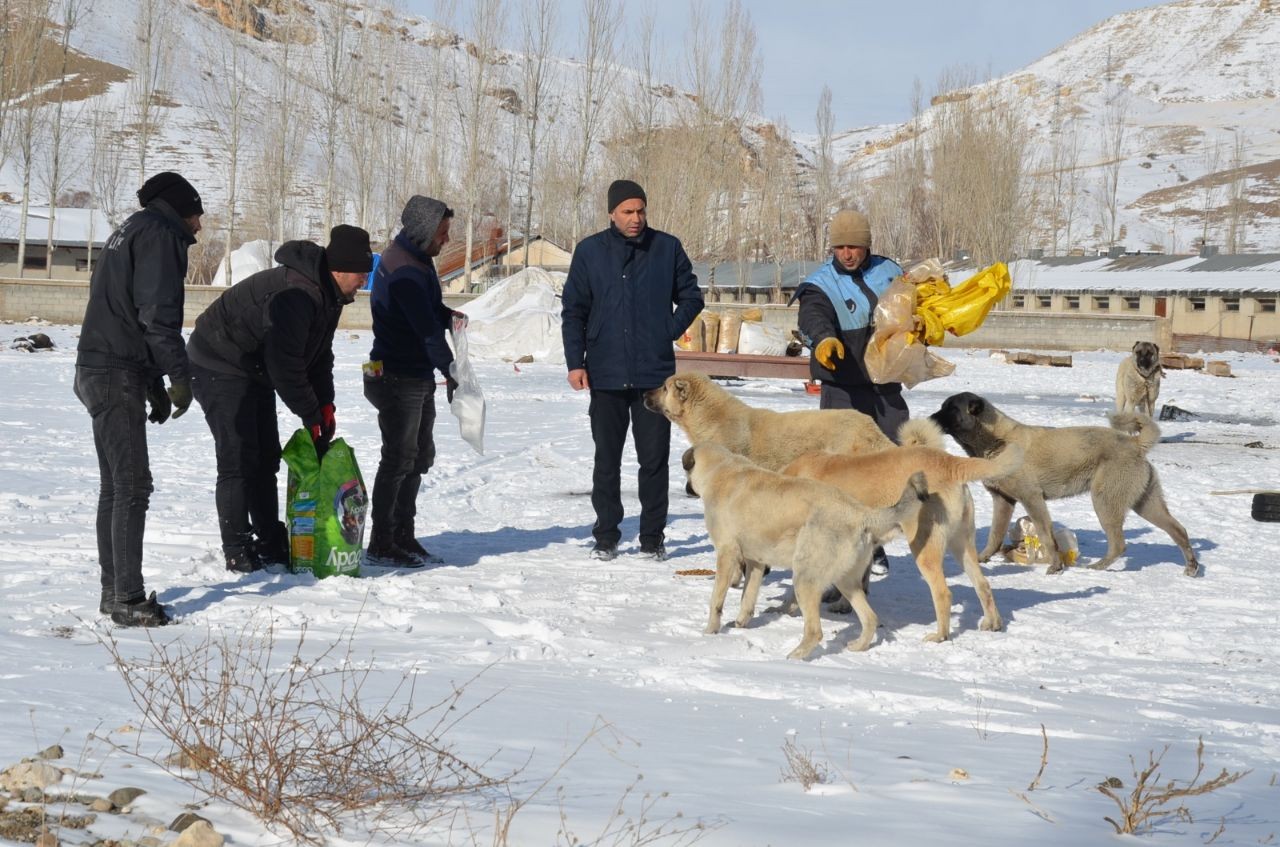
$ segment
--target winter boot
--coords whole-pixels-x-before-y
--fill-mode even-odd
[[[115,605],[115,597],[114,590],[110,589],[102,589],[101,594],[99,610],[100,614],[106,615],[110,615]]]
[[[259,534],[257,539],[253,543],[252,548],[262,567],[278,564],[288,566],[290,561],[290,541],[287,528],[283,523],[278,522]]]
[[[226,570],[233,573],[246,574],[260,570],[264,567],[251,546],[225,553]]]
[[[661,537],[657,539],[641,539],[640,551],[641,555],[659,562],[665,561],[667,557],[664,541]]]
[[[372,535],[366,555],[369,564],[376,566],[404,568],[408,569],[421,568],[425,563],[418,556],[398,545],[388,532],[381,532],[375,529]]]
[[[395,545],[421,560],[425,564],[443,564],[444,561],[442,557],[432,554],[419,542],[412,527],[397,528],[393,535],[393,541]]]
[[[127,603],[123,602],[116,603],[111,612],[111,619],[117,625],[124,627],[155,627],[170,624],[170,619],[164,608],[156,601],[156,595],[153,590],[149,596],[141,600]]]

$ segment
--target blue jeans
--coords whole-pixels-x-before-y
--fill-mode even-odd
[[[364,378],[364,396],[378,411],[378,423],[382,441],[381,456],[373,487],[371,516],[373,533],[389,539],[398,533],[413,533],[417,499],[422,477],[434,465],[435,451],[433,432],[436,415],[434,396],[436,388],[434,380],[383,373],[379,378]]]
[[[122,369],[77,366],[74,387],[75,394],[89,412],[100,471],[100,485],[96,525],[102,590],[119,602],[137,602],[146,597],[142,573],[142,548],[146,514],[153,486],[146,437],[147,416],[145,394],[147,381],[142,374]]]

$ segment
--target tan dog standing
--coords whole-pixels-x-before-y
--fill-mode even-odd
[[[922,476],[914,476],[887,509],[866,508],[832,486],[767,470],[714,444],[689,447],[682,459],[691,485],[705,504],[706,524],[718,557],[706,634],[719,632],[725,598],[731,581],[745,569],[747,576],[737,626],[744,626],[752,616],[765,565],[792,569],[795,600],[804,619],[804,637],[788,658],[806,658],[821,640],[820,601],[825,586],[835,583],[850,601],[862,627],[860,637],[847,648],[854,651],[866,650],[875,638],[878,620],[861,585],[875,547],[885,542],[919,511],[926,489]]]
[[[1061,572],[1065,567],[1054,538],[1047,501],[1090,492],[1094,509],[1109,542],[1106,555],[1090,567],[1104,570],[1126,550],[1122,524],[1130,510],[1166,532],[1183,552],[1186,576],[1200,576],[1200,568],[1185,528],[1169,513],[1155,469],[1145,455],[1159,441],[1159,428],[1148,415],[1111,414],[1111,427],[1050,427],[1025,425],[1005,415],[979,395],[967,392],[950,396],[932,418],[972,456],[993,457],[1012,444],[1023,451],[1023,462],[1011,474],[983,481],[993,498],[992,525],[987,544],[979,557],[984,562],[1000,549],[1017,503],[1021,502],[1038,528],[1038,536],[1050,555],[1049,574]]]
[[[909,420],[898,433],[905,446],[857,456],[817,452],[799,457],[783,470],[784,474],[815,479],[837,487],[868,508],[889,508],[911,476],[924,472],[929,492],[917,514],[903,523],[903,529],[920,573],[930,589],[937,622],[936,631],[925,638],[938,643],[950,639],[951,595],[943,569],[943,558],[948,551],[962,566],[978,595],[984,613],[979,628],[984,631],[999,631],[1005,627],[987,580],[979,565],[975,543],[974,507],[966,483],[1009,473],[1022,460],[1017,451],[1006,451],[996,460],[952,456],[943,450],[943,433],[935,423],[927,419]]]
[[[1139,341],[1134,344],[1131,355],[1122,361],[1118,367],[1116,381],[1116,412],[1138,412],[1154,418],[1157,398],[1159,394],[1163,370],[1161,365],[1159,347],[1151,342]]]
[[[680,373],[667,378],[663,385],[646,393],[645,406],[662,414],[681,428],[693,445],[716,444],[767,469],[778,471],[803,453],[821,450],[837,453],[861,453],[884,449],[895,445],[867,415],[851,410],[808,410],[781,412],[749,406],[702,374]]]

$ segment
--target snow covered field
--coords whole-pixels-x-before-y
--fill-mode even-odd
[[[155,487],[147,529],[145,578],[178,619],[155,638],[197,640],[239,630],[253,614],[270,615],[286,642],[305,625],[316,652],[354,627],[357,655],[387,687],[411,670],[424,705],[465,684],[463,704],[477,708],[448,735],[465,757],[498,772],[523,768],[510,786],[517,797],[552,781],[515,819],[510,844],[565,844],[564,825],[586,844],[677,843],[640,834],[677,815],[709,825],[698,844],[721,845],[1108,843],[1117,808],[1094,787],[1109,776],[1132,788],[1133,766],[1170,744],[1161,772],[1166,780],[1193,776],[1197,737],[1204,736],[1206,772],[1253,770],[1233,786],[1185,801],[1193,821],[1157,816],[1152,844],[1260,844],[1280,838],[1280,615],[1276,614],[1278,525],[1251,520],[1248,496],[1210,496],[1215,489],[1280,488],[1280,363],[1263,355],[1227,354],[1236,379],[1169,371],[1160,400],[1201,415],[1192,421],[1163,423],[1164,441],[1151,452],[1172,511],[1189,529],[1206,575],[1186,579],[1178,551],[1164,534],[1132,515],[1126,523],[1127,556],[1107,573],[1075,568],[1059,576],[997,560],[986,567],[1008,631],[979,633],[977,596],[950,560],[954,641],[924,643],[934,624],[928,593],[900,540],[889,547],[893,568],[870,591],[882,625],[876,645],[861,655],[842,651],[857,627],[855,617],[825,616],[823,645],[808,663],[783,658],[799,639],[801,619],[761,613],[749,628],[703,636],[711,580],[674,572],[714,566],[699,501],[685,498],[678,462],[684,436],[674,434],[667,563],[637,557],[634,457],[626,458],[623,556],[608,564],[589,560],[591,447],[585,395],[570,391],[559,364],[476,363],[489,402],[485,456],[465,446],[447,414],[437,423],[438,462],[420,494],[419,536],[449,563],[428,570],[325,580],[273,571],[235,578],[224,571],[217,541],[212,442],[199,410],[149,431]],[[101,772],[107,789],[132,784],[148,790],[134,808],[164,823],[195,796],[151,763],[113,752],[89,736],[140,724],[140,717],[95,633],[109,627],[97,613],[98,583],[93,523],[98,473],[87,417],[71,392],[76,327],[3,326],[4,339],[46,330],[60,349],[43,355],[0,350],[0,769],[57,741],[80,770]],[[952,392],[976,390],[1023,422],[1054,425],[1106,424],[1120,353],[1075,354],[1071,370],[1005,365],[982,351],[948,351],[957,373],[908,392],[914,413],[929,414]],[[372,408],[361,397],[359,364],[369,351],[368,335],[339,333],[337,422],[372,482],[379,442]],[[1055,519],[1077,531],[1084,561],[1100,557],[1106,544],[1086,497],[1052,504]],[[815,406],[798,382],[754,380],[731,389],[749,404],[784,410]],[[282,844],[248,815],[216,804],[198,810],[236,845]],[[807,791],[783,775],[789,742],[829,772],[828,780]],[[122,652],[145,657],[151,649],[145,632],[116,629]],[[767,580],[762,609],[782,594],[787,574],[776,570]],[[974,485],[980,545],[990,513],[989,497]],[[128,741],[162,756],[168,748],[146,728]],[[598,837],[613,822],[629,818],[640,827],[629,835]],[[477,843],[489,844],[487,811],[472,819]],[[601,720],[613,728],[564,761]],[[474,843],[457,831],[413,843]],[[331,844],[366,843],[358,823]],[[1036,789],[1027,791],[1041,766],[1043,725],[1049,752]],[[118,837],[140,838],[139,825],[119,823]]]

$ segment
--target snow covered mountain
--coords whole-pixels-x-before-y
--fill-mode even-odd
[[[467,85],[481,48],[428,21],[322,0],[253,2],[248,20],[235,17],[230,0],[97,0],[71,37],[75,55],[66,160],[58,196],[104,194],[103,137],[117,142],[115,201],[125,209],[141,163],[137,151],[139,69],[147,66],[138,29],[143,7],[155,7],[166,22],[167,67],[149,102],[157,120],[144,167],[181,169],[202,189],[209,209],[226,209],[231,182],[228,161],[230,91],[243,91],[246,104],[235,208],[244,225],[282,217],[281,232],[315,234],[326,217],[324,197],[336,194],[344,212],[354,212],[374,230],[392,226],[405,185],[423,185],[425,149],[432,146],[455,191],[466,182],[467,127],[477,114],[487,121],[478,196],[496,209],[521,186],[528,169],[522,89],[530,57],[497,45],[480,98],[467,98]],[[1180,0],[1111,17],[1019,72],[967,89],[941,93],[914,123],[860,128],[839,134],[834,149],[840,168],[859,186],[884,174],[895,149],[929,129],[949,100],[1012,95],[1033,139],[1033,175],[1073,172],[1074,233],[1057,251],[1106,249],[1109,237],[1100,215],[1107,170],[1118,160],[1116,227],[1125,249],[1186,252],[1202,241],[1241,250],[1280,250],[1280,46],[1280,0]],[[690,106],[691,95],[623,68],[610,93],[601,98],[593,157],[598,163],[609,156],[609,128],[642,90],[659,125]],[[583,61],[552,57],[542,114],[547,145],[568,149],[584,118],[578,95],[587,69]],[[23,185],[17,156],[0,160],[0,201],[17,201]],[[273,155],[288,162],[291,186],[272,207],[267,162]],[[1027,246],[1051,249],[1042,201]],[[1079,144],[1066,164],[1051,151],[1068,130]],[[327,81],[335,54],[350,63],[345,81]],[[756,147],[771,127],[760,118],[743,142]],[[36,178],[29,192],[33,203],[45,203],[51,191]],[[811,163],[816,140],[797,138],[797,155]],[[341,19],[345,35],[336,50],[328,26]],[[338,102],[344,114],[337,122],[323,119],[329,102]],[[228,53],[228,29],[241,30],[234,55]],[[1120,116],[1125,128],[1122,139],[1109,130]]]

